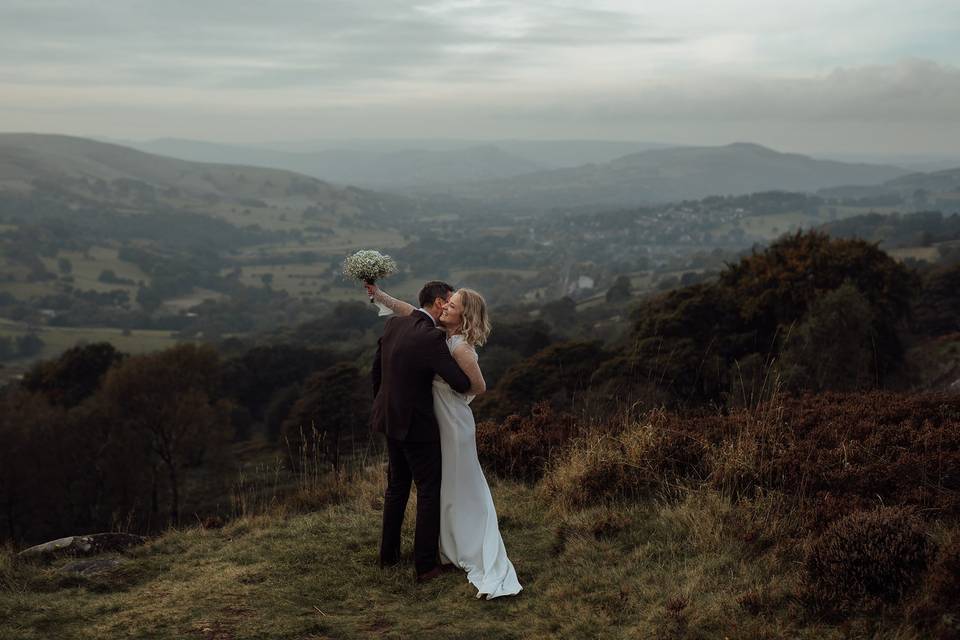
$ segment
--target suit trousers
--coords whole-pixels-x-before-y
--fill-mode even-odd
[[[438,562],[440,526],[440,495],[442,462],[440,441],[412,442],[393,439],[387,437],[387,447],[389,464],[383,511],[383,522],[380,552],[380,564],[387,565],[395,563],[400,559],[401,533],[405,509],[408,501],[412,481],[416,485],[417,495],[416,526],[414,544],[414,561],[417,574],[423,574],[434,568]]]

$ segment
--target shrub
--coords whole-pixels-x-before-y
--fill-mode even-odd
[[[953,614],[958,617],[958,623],[960,623],[960,536],[955,536],[952,542],[943,546],[933,564],[927,582],[929,590],[928,592],[934,603],[945,608],[950,607]]]
[[[846,282],[857,291],[861,309],[854,321],[832,312],[852,296],[842,294],[817,310],[807,323],[798,356],[802,363],[809,362],[808,353],[836,353],[827,362],[826,371],[805,372],[823,386],[840,381],[848,389],[844,366],[859,366],[846,360],[849,350],[870,363],[870,377],[862,382],[876,382],[902,361],[902,347],[896,330],[907,313],[916,284],[915,275],[875,246],[861,240],[835,240],[820,232],[798,233],[779,240],[761,253],[755,253],[726,268],[715,282],[684,287],[642,302],[637,309],[632,335],[634,366],[629,370],[632,376],[643,375],[671,393],[675,405],[702,405],[718,401],[745,384],[735,364],[752,357],[765,363],[781,350],[789,326],[801,321],[824,295],[840,288]],[[852,345],[829,340],[831,327],[843,323],[848,333],[867,323],[870,328],[869,350],[865,349],[866,339],[859,336]]]
[[[698,430],[709,443],[710,484],[735,498],[750,497],[763,489],[782,493],[805,511],[804,528],[817,533],[853,510],[868,508],[877,502],[915,507],[926,517],[957,517],[960,509],[960,397],[938,394],[901,394],[885,392],[864,393],[826,393],[776,399],[749,410],[739,410],[724,416],[681,420],[692,424],[680,429]]]
[[[914,329],[927,335],[943,335],[960,331],[960,264],[937,268],[928,273],[924,277],[913,312],[912,323]]]
[[[591,384],[592,377],[602,363],[610,357],[599,342],[570,341],[551,345],[510,367],[491,392],[480,396],[473,404],[475,413],[480,416],[499,420],[511,415],[524,413],[534,400],[547,400],[557,409],[569,407]]]
[[[39,363],[26,373],[22,383],[23,387],[31,391],[44,393],[51,402],[69,408],[77,405],[96,391],[108,369],[123,361],[125,355],[119,352],[110,343],[102,342],[69,348],[55,360]]]
[[[783,401],[781,421],[790,428],[792,442],[777,452],[773,464],[781,473],[773,488],[782,488],[812,504],[808,526],[818,531],[852,510],[875,504],[878,498],[884,503],[916,507],[927,517],[955,517],[960,515],[960,397],[941,394],[902,394],[873,392],[858,394],[817,394]]]
[[[911,617],[917,625],[931,632],[933,636],[944,640],[960,638],[960,534],[954,532],[952,539],[943,544],[932,564],[924,585],[923,592],[916,605],[911,608]]]
[[[546,481],[551,495],[572,505],[649,492],[649,482],[704,481],[736,500],[774,492],[790,502],[790,513],[800,512],[801,532],[817,533],[849,513],[881,502],[914,507],[926,518],[955,518],[960,515],[960,397],[938,394],[902,394],[873,392],[782,397],[725,415],[698,415],[656,410],[639,418],[621,415],[592,425],[571,424],[557,430],[552,413],[524,419],[514,416],[500,425],[488,422],[477,429],[484,457],[496,463],[497,472],[541,467],[548,453],[563,448],[552,464]]]
[[[791,334],[779,361],[788,387],[818,391],[829,389],[839,391],[871,388],[877,381],[877,368],[874,355],[876,315],[865,296],[849,281],[814,301],[804,318]]]
[[[912,511],[897,507],[884,507],[871,511],[855,512],[835,522],[810,546],[804,561],[806,595],[810,604],[823,610],[840,612],[852,610],[872,600],[894,602],[914,586],[928,562],[929,544],[920,522]]]
[[[548,402],[540,402],[533,406],[530,416],[510,415],[500,423],[487,421],[477,424],[476,435],[478,453],[485,469],[489,469],[499,474],[522,479],[533,479],[541,476],[552,453],[567,444],[575,432],[575,421],[572,415],[555,411]]]

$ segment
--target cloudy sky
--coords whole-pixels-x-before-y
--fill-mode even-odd
[[[880,153],[960,153],[960,3],[956,0],[701,0],[519,1],[273,0],[2,0],[0,7],[0,131],[36,131],[135,139],[170,136],[230,142],[386,137],[619,139],[694,144],[754,141],[784,150]]]

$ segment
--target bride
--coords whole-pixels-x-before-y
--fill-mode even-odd
[[[444,307],[438,323],[447,331],[447,344],[454,358],[472,382],[468,394],[459,394],[438,376],[433,383],[434,410],[440,429],[442,460],[440,546],[441,562],[452,564],[466,571],[468,581],[478,590],[477,597],[489,599],[518,593],[522,589],[513,566],[507,556],[498,527],[496,512],[489,488],[479,463],[475,438],[475,421],[469,404],[476,395],[485,391],[486,387],[478,362],[476,347],[483,345],[490,332],[485,300],[475,290],[461,289],[454,293]],[[365,285],[371,297],[399,315],[410,315],[416,307],[391,297],[374,285]]]

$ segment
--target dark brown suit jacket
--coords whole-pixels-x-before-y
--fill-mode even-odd
[[[417,309],[411,315],[389,318],[379,343],[372,369],[374,400],[372,415],[372,428],[393,439],[411,441],[439,441],[439,430],[433,407],[432,383],[435,375],[439,375],[455,390],[464,394],[470,387],[469,379],[456,363],[448,349],[443,331],[435,327],[431,318]]]

